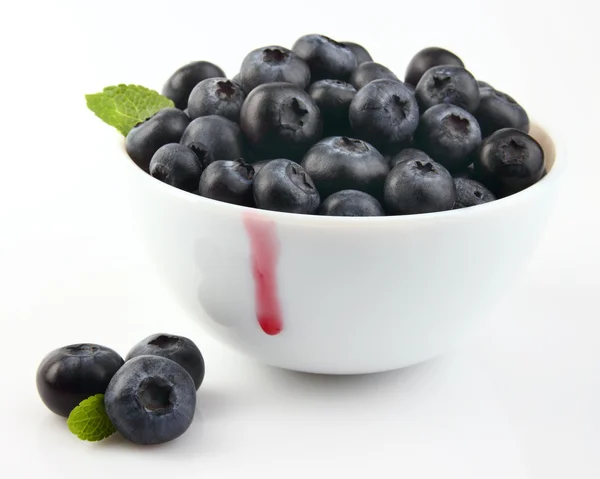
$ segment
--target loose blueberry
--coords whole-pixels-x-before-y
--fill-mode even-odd
[[[254,170],[255,177],[262,168],[263,167],[272,160],[270,159],[263,159],[265,160],[260,160],[252,163],[252,166]]]
[[[416,145],[436,161],[451,171],[457,171],[466,167],[472,160],[472,155],[481,143],[481,131],[475,118],[468,112],[454,105],[441,104],[433,107],[426,111],[421,117],[418,128],[414,137]]]
[[[292,161],[284,159],[274,159],[265,164],[254,179],[254,198],[257,206],[262,209],[294,213],[313,214],[319,206],[320,200],[320,195],[311,178],[300,165]]]
[[[185,337],[167,334],[154,334],[141,341],[132,348],[128,354],[126,360],[128,361],[135,357],[145,355],[160,356],[174,361],[185,369],[192,378],[194,382],[196,390],[199,388],[203,381],[205,373],[205,365],[203,357],[199,349],[193,341]]]
[[[223,160],[231,160],[244,157],[244,139],[241,130],[237,124],[223,117],[215,115],[210,115],[194,119],[186,129],[181,138],[181,144],[190,148],[195,152],[199,159],[203,168],[214,161]]]
[[[151,160],[149,169],[150,175],[167,184],[186,191],[192,191],[198,188],[198,184],[202,171],[202,167],[199,159],[193,150],[178,143],[173,143],[162,146],[154,155]]]
[[[512,128],[505,128],[497,131],[484,140],[475,161],[475,169],[484,184],[498,197],[504,197],[518,192],[534,184],[541,179],[545,168],[545,162],[544,153],[539,143],[525,132]]]
[[[112,349],[96,344],[73,344],[52,351],[43,359],[38,368],[36,376],[37,390],[44,404],[53,412],[61,416],[68,417],[70,413],[81,401],[96,394],[104,394],[112,378],[124,363],[122,357]]]
[[[371,81],[379,79],[387,79],[399,81],[397,76],[388,68],[378,63],[370,61],[371,62],[365,62],[359,65],[351,74],[349,82],[358,90],[359,90]]]
[[[423,163],[432,159],[423,151],[418,149],[412,148],[407,148],[402,150],[398,153],[390,158],[389,162],[390,168],[393,168],[399,163],[406,160],[413,159],[421,160]]]
[[[353,52],[355,56],[357,61],[357,65],[367,62],[373,61],[373,60],[370,54],[362,45],[352,42],[341,42]]]
[[[471,179],[460,177],[454,179],[456,191],[456,201],[454,207],[454,209],[469,207],[493,201],[497,198],[492,193],[480,183]]]
[[[125,145],[126,150],[131,159],[141,168],[147,172],[152,157],[160,147],[166,144],[179,142],[190,121],[189,117],[181,110],[174,108],[166,108],[161,110],[154,115],[130,130],[126,138]]]
[[[249,92],[259,85],[267,83],[282,82],[292,83],[302,89],[306,88],[310,82],[311,77],[310,70],[306,62],[290,50],[279,46],[269,46],[254,50],[247,55],[244,59],[240,71],[240,79],[245,90]]]
[[[349,47],[330,38],[322,35],[311,34],[300,37],[293,46],[292,50],[307,63],[310,69],[312,82],[322,79],[337,79],[346,81],[352,72],[357,66],[357,60],[353,52]]]
[[[321,197],[325,198],[334,193],[343,190],[357,190],[365,192],[377,198],[382,198],[384,182],[389,171],[389,165],[381,154],[371,145],[361,140],[344,137],[331,137],[322,140],[313,146],[306,154],[301,164],[316,186]]]
[[[185,369],[175,362],[165,357],[146,355],[136,357],[127,361],[111,380],[105,393],[104,402],[108,417],[117,430],[129,441],[144,445],[165,443],[182,435],[190,426],[194,416],[196,404],[196,389],[192,378]]]
[[[456,198],[456,193],[453,179],[449,172],[441,165],[432,160],[424,161],[417,159],[409,159],[398,164],[392,169],[386,180],[384,189],[386,210],[391,214],[414,214],[440,211],[452,209]]]
[[[415,94],[421,110],[423,112],[435,105],[445,103],[456,105],[472,113],[479,107],[480,99],[480,91],[477,82],[471,73],[465,69],[459,66],[438,66],[430,69],[424,73],[416,87]]]
[[[253,206],[253,192],[254,170],[252,166],[246,163],[241,159],[227,160],[216,161],[207,166],[200,178],[199,189],[199,194],[205,197],[224,202],[245,206]]]
[[[480,125],[483,137],[487,137],[499,129],[508,128],[515,128],[523,131],[529,133],[529,119],[526,112],[513,98],[506,94],[490,88],[484,88],[480,90],[480,104],[475,113],[475,116]]]
[[[372,81],[357,92],[350,106],[349,117],[354,134],[359,138],[368,142],[383,150],[400,146],[411,137],[417,127],[419,120],[419,110],[415,97],[402,82],[386,79]]]
[[[163,87],[162,94],[174,101],[176,107],[183,110],[187,107],[188,99],[191,92],[196,85],[207,78],[216,77],[227,77],[222,69],[212,63],[204,61],[197,61],[184,65],[172,74]]]
[[[242,107],[240,118],[240,126],[253,149],[261,153],[263,157],[275,158],[286,157],[299,160],[309,147],[321,138],[322,130],[322,120],[319,110],[308,93],[289,83],[270,83],[258,86],[248,96]]]
[[[461,67],[465,67],[461,59],[453,53],[442,48],[434,47],[430,47],[422,50],[415,55],[411,60],[407,68],[405,76],[405,81],[411,85],[416,86],[425,72],[433,67],[443,65],[452,65]]]
[[[245,94],[243,90],[237,83],[223,78],[216,77],[204,80],[194,87],[189,97],[188,104],[189,116],[193,119],[204,116],[213,115],[218,115],[238,123],[241,107],[245,98]]]
[[[356,93],[356,89],[348,83],[337,80],[325,79],[313,83],[308,90],[308,92],[320,110],[323,121],[323,132],[324,136],[348,135],[351,131],[349,119],[349,107]]]
[[[353,190],[348,189],[336,192],[325,199],[319,208],[318,213],[322,215],[335,216],[351,216],[355,217],[376,216],[384,216],[385,212],[377,199],[370,195],[361,191]]]

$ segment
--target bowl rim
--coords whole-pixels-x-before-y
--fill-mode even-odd
[[[532,135],[541,145],[540,136],[544,136],[549,145],[550,152],[544,151],[546,158],[551,157],[551,165],[545,176],[533,185],[517,193],[494,201],[471,207],[419,214],[364,217],[351,217],[301,214],[258,209],[213,200],[171,186],[153,177],[136,165],[126,154],[124,136],[118,135],[123,163],[130,173],[161,194],[166,194],[183,201],[197,205],[202,209],[212,209],[216,214],[243,216],[248,215],[277,223],[289,223],[317,227],[349,227],[357,225],[385,226],[394,227],[409,224],[455,221],[490,214],[499,209],[515,207],[548,190],[554,188],[554,184],[562,177],[565,167],[563,145],[545,125],[532,121],[530,131],[536,130],[537,134]]]

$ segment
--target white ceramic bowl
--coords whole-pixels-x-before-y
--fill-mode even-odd
[[[369,373],[400,368],[429,359],[454,347],[505,295],[515,282],[540,239],[551,210],[563,158],[557,158],[551,137],[536,124],[530,132],[544,147],[549,172],[539,183],[513,196],[476,207],[422,215],[364,218],[309,216],[256,210],[210,200],[170,187],[144,173],[127,156],[121,143],[118,157],[135,205],[135,214],[142,229],[142,236],[164,279],[185,309],[206,329],[237,350],[270,365],[307,372],[339,374]]]

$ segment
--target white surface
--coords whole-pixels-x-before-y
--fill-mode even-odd
[[[593,478],[600,477],[600,370],[598,281],[598,156],[597,29],[589,2],[473,2],[431,2],[366,10],[365,3],[302,2],[303,9],[287,14],[279,2],[216,3],[198,2],[14,2],[0,6],[0,38],[3,55],[1,136],[0,215],[0,316],[4,335],[0,352],[2,431],[0,438],[0,469],[13,478],[100,478],[142,474],[220,478],[245,476],[278,477],[372,477],[524,479]],[[251,363],[210,340],[177,307],[134,242],[120,190],[108,187],[114,172],[104,166],[109,147],[101,143],[103,125],[85,110],[82,94],[119,82],[139,82],[158,89],[172,69],[193,58],[218,61],[231,75],[247,50],[271,42],[290,44],[300,34],[313,30],[364,43],[379,60],[400,72],[413,53],[426,44],[446,45],[460,54],[479,77],[515,95],[536,118],[542,118],[566,140],[571,168],[549,231],[517,292],[493,312],[494,323],[473,346],[437,361],[403,371],[360,378],[327,378],[285,373]],[[102,342],[123,352],[145,335],[162,330],[193,336],[206,354],[208,373],[199,397],[198,416],[191,430],[179,440],[159,448],[135,448],[114,438],[101,445],[81,443],[36,398],[34,371],[41,357],[53,347],[77,341]]]

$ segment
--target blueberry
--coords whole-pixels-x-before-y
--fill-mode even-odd
[[[400,152],[390,158],[389,162],[390,168],[394,168],[397,164],[403,161],[410,159],[416,159],[420,160],[424,162],[431,160],[431,159],[426,153],[421,150],[413,148],[407,148],[400,151]]]
[[[350,189],[366,192],[377,198],[382,198],[384,182],[389,171],[389,165],[381,154],[371,145],[361,140],[344,137],[331,137],[320,141],[309,150],[303,159],[301,165],[313,181],[321,197],[325,198],[338,191]]]
[[[357,61],[357,66],[365,62],[369,62],[373,60],[371,56],[367,50],[361,45],[353,42],[341,42],[353,52],[355,56]]]
[[[324,136],[348,135],[351,131],[349,117],[349,107],[356,93],[356,89],[348,83],[337,80],[326,79],[317,81],[309,87],[308,92],[320,110],[323,121],[323,132]]]
[[[370,195],[361,191],[348,189],[339,191],[327,197],[319,207],[318,213],[322,215],[335,216],[351,216],[355,217],[364,216],[384,216],[385,212],[377,199]]]
[[[267,83],[282,82],[291,83],[304,90],[309,84],[311,77],[309,68],[306,62],[290,50],[279,46],[268,46],[251,51],[244,59],[240,71],[240,79],[245,90],[249,92],[259,85]]]
[[[178,143],[173,143],[162,146],[153,156],[149,168],[150,175],[167,184],[186,191],[192,191],[197,189],[202,169],[199,159],[193,150]]]
[[[253,167],[240,159],[234,160],[226,160],[216,161],[208,165],[200,178],[199,189],[199,194],[205,197],[224,202],[245,206],[251,206],[254,204],[253,199],[253,187],[254,171]]]
[[[252,163],[252,166],[254,170],[255,177],[262,168],[263,167],[272,160],[270,159],[263,159],[265,160],[260,160]]]
[[[145,355],[160,356],[174,361],[186,370],[193,380],[197,391],[203,381],[205,373],[205,365],[203,357],[200,351],[194,342],[185,337],[174,335],[160,333],[149,336],[134,346],[127,355],[127,361],[135,357]]]
[[[430,69],[424,74],[416,87],[415,94],[421,110],[423,112],[435,105],[444,103],[456,105],[472,113],[478,109],[480,101],[480,91],[477,82],[471,73],[459,66],[438,66]]]
[[[378,63],[370,61],[371,62],[365,62],[359,65],[351,74],[349,81],[357,90],[359,90],[371,81],[379,79],[387,79],[399,81],[397,76],[388,68]]]
[[[478,80],[477,82],[481,92],[482,89],[489,88],[493,88],[490,84],[484,81]]]
[[[354,134],[358,137],[384,150],[399,146],[412,136],[417,127],[419,120],[419,110],[415,97],[402,82],[386,79],[371,81],[357,93],[350,106],[349,117]]]
[[[126,138],[125,145],[126,150],[131,159],[141,168],[147,173],[152,156],[162,146],[166,144],[179,142],[182,135],[190,122],[189,117],[181,110],[174,108],[166,108],[161,110],[151,117],[131,129]]]
[[[158,356],[145,355],[132,358],[115,374],[106,390],[104,401],[107,414],[115,428],[129,441],[143,445],[164,443],[180,436],[190,427],[194,416],[196,404],[196,389],[193,380],[186,370],[174,361]]]
[[[189,117],[193,119],[204,116],[213,115],[219,115],[238,123],[241,107],[245,98],[245,94],[242,88],[235,82],[219,77],[204,80],[194,87],[190,95],[188,103]]]
[[[315,212],[320,202],[320,195],[311,178],[299,164],[286,159],[274,159],[265,164],[254,179],[254,198],[257,206],[262,209],[294,213],[311,214]]]
[[[506,94],[490,88],[484,88],[480,90],[480,104],[474,115],[479,123],[483,137],[487,137],[497,130],[504,128],[515,128],[528,133],[529,129],[529,119],[526,112],[513,98]]]
[[[124,363],[120,355],[113,350],[97,344],[73,344],[52,351],[43,359],[37,370],[36,381],[38,392],[45,405],[53,412],[61,416],[68,417],[70,413],[81,401],[96,394],[104,394],[111,379]]]
[[[456,191],[456,201],[453,209],[469,207],[493,201],[497,198],[492,193],[480,183],[471,179],[460,177],[454,179]]]
[[[310,69],[312,81],[316,81],[322,79],[337,79],[346,81],[352,72],[357,66],[357,60],[351,49],[347,46],[323,35],[311,34],[300,37],[294,44],[292,50],[307,63]]]
[[[162,94],[174,101],[176,107],[183,110],[187,107],[188,99],[191,92],[195,86],[203,80],[213,77],[224,77],[226,76],[223,70],[217,66],[209,62],[203,61],[195,61],[181,67],[171,75],[163,87]]]
[[[194,150],[200,161],[203,168],[214,161],[223,160],[233,160],[244,156],[244,139],[241,130],[237,124],[223,117],[215,115],[209,115],[192,120],[182,136],[180,143]]]
[[[544,153],[539,143],[525,132],[512,128],[498,130],[484,140],[475,161],[475,169],[484,184],[498,197],[504,197],[518,192],[536,183],[542,177],[545,167]]]
[[[240,126],[253,149],[261,153],[263,157],[299,159],[309,147],[321,138],[322,130],[322,120],[319,110],[308,93],[293,85],[279,82],[260,85],[249,94],[242,107],[240,118]]]
[[[461,67],[465,67],[461,59],[453,53],[442,48],[434,47],[429,47],[418,52],[411,60],[407,68],[405,76],[405,81],[411,85],[416,86],[425,72],[433,67],[443,65],[452,65]]]
[[[414,138],[417,147],[423,150],[433,159],[452,171],[457,171],[466,167],[472,160],[472,155],[481,143],[481,131],[475,118],[468,112],[454,105],[440,104],[429,109],[422,115]]]
[[[452,172],[455,179],[458,178],[462,178],[469,179],[477,181],[477,175],[474,169],[474,165],[475,164],[471,163],[465,168],[461,169],[457,171]]]

